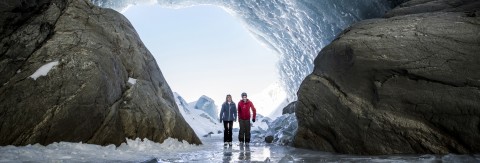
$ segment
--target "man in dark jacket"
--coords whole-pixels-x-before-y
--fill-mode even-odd
[[[239,134],[239,140],[241,144],[245,143],[247,144],[247,146],[250,141],[250,131],[251,127],[250,118],[250,109],[252,110],[253,114],[252,121],[255,122],[256,112],[256,110],[252,102],[248,99],[247,98],[247,94],[242,92],[241,97],[242,95],[242,99],[238,104],[238,112],[240,129]]]
[[[226,97],[226,100],[222,105],[219,117],[220,119],[220,123],[223,122],[224,126],[224,144],[225,146],[229,145],[232,146],[232,130],[233,122],[235,122],[237,117],[237,112],[235,103],[232,100],[232,98],[230,94],[229,93]]]

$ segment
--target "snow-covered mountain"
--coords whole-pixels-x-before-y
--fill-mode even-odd
[[[213,117],[202,109],[195,109],[184,100],[178,93],[174,92],[174,95],[175,101],[178,106],[180,111],[184,118],[187,122],[193,129],[199,138],[208,135],[211,133],[217,134],[219,131],[223,132],[223,126],[222,124],[218,122],[218,115],[213,116]],[[203,106],[207,106],[210,104],[214,105],[213,101],[206,96],[203,98],[199,98],[201,99],[210,99],[212,103],[209,103],[210,101],[206,100],[204,101],[202,100],[202,103],[207,105],[200,105]],[[207,111],[208,110],[212,108],[204,107]],[[215,109],[216,111],[216,106]]]
[[[273,120],[269,117],[263,116],[259,111],[264,103],[259,102],[256,107],[257,109],[256,122],[251,122],[251,131],[252,143],[265,143],[265,136],[273,136],[273,143],[284,144],[290,143],[297,128],[296,118],[294,114],[281,115],[281,110],[284,109],[280,107],[276,110],[280,110],[280,116]],[[215,113],[215,118],[212,117],[202,109],[195,109],[196,106],[204,106],[203,108],[209,109],[208,105],[214,104],[212,100],[206,96],[201,96],[202,101],[197,105],[200,102],[195,102],[187,103],[178,93],[174,92],[175,100],[182,115],[199,137],[204,137],[212,133],[221,136],[220,132],[223,132],[223,124],[218,122],[217,116]],[[278,94],[275,90],[282,87],[271,86],[269,91],[263,91],[271,94],[264,94],[263,98],[263,102],[267,101],[270,104],[279,104],[279,100],[276,99],[286,98],[285,94]],[[238,122],[234,122],[234,138],[238,133]],[[283,103],[285,100],[281,100]]]
[[[253,102],[257,112],[261,114],[271,118],[275,118],[281,116],[282,110],[288,103],[287,100],[287,94],[280,82],[277,82],[272,84],[266,88],[261,92],[257,94],[253,94],[248,98]]]
[[[217,106],[215,104],[214,100],[209,97],[203,95],[195,102],[193,102],[194,104],[193,108],[196,109],[203,111],[212,117],[216,120],[218,120],[218,115],[219,115],[217,110]]]
[[[183,110],[184,113],[190,114],[189,104],[176,92],[174,92],[174,95],[175,101],[181,111]],[[182,115],[186,115],[184,114],[182,113]]]

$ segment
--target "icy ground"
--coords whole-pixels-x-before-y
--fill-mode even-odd
[[[174,139],[168,139],[162,144],[152,142],[147,140],[143,141],[139,140],[129,140],[127,144],[123,144],[119,147],[111,146],[105,146],[77,143],[68,143],[64,142],[51,144],[47,146],[33,145],[19,147],[11,146],[6,146],[0,147],[0,162],[480,162],[480,155],[456,155],[452,154],[446,155],[396,155],[374,156],[365,156],[343,155],[293,148],[291,147],[260,143],[251,144],[248,146],[240,146],[236,140],[237,133],[234,132],[234,145],[231,147],[223,147],[223,135],[216,134],[206,138],[202,138],[203,145],[197,146],[179,142]]]

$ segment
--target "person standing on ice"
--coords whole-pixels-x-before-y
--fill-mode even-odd
[[[229,93],[226,97],[226,100],[222,105],[219,117],[220,119],[220,123],[222,123],[223,121],[224,127],[224,146],[230,145],[231,147],[232,145],[232,130],[233,122],[235,122],[237,118],[237,111],[235,103],[232,100],[232,98],[230,94]]]
[[[241,146],[244,142],[247,146],[250,142],[250,131],[251,127],[250,118],[250,109],[252,110],[253,114],[252,121],[255,122],[256,112],[256,110],[252,102],[247,98],[247,94],[245,92],[241,94],[242,99],[238,104],[238,115],[240,128],[239,135],[239,139]]]

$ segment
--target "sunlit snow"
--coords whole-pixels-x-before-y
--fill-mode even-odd
[[[129,83],[133,85],[136,84],[137,79],[131,78],[129,76],[128,80],[128,84]]]
[[[127,139],[127,143],[123,143],[118,148],[113,145],[103,146],[90,144],[66,142],[54,143],[44,146],[38,144],[19,147],[11,146],[0,147],[0,162],[10,162],[14,161],[23,162],[92,162],[117,161],[120,162],[143,161],[151,159],[156,157],[160,157],[159,154],[167,155],[173,153],[181,151],[184,152],[201,149],[200,146],[188,144],[186,141],[181,142],[176,139],[170,138],[165,140],[162,144],[153,142],[146,139],[142,140],[138,138],[134,140]]]
[[[38,69],[37,70],[37,71],[30,76],[31,78],[35,80],[39,77],[42,76],[46,76],[51,69],[55,66],[59,64],[59,62],[57,61],[52,61],[54,62],[50,62],[42,66]]]

